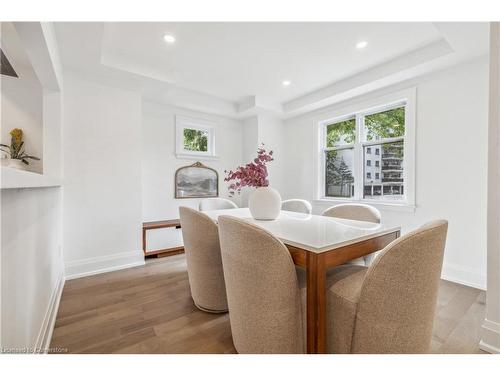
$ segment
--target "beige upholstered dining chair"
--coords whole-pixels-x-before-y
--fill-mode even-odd
[[[225,209],[229,209],[238,208],[238,207],[235,203],[228,199],[222,198],[206,198],[208,199],[203,199],[199,204],[199,210],[202,211],[214,210]]]
[[[329,353],[427,353],[430,346],[437,295],[442,265],[448,224],[444,219],[431,222],[412,232],[394,241],[385,248],[369,268],[351,265],[337,267],[329,274],[328,305],[328,324],[331,331],[327,337]]]
[[[287,200],[283,200],[281,209],[283,210],[296,212],[300,213],[311,214],[312,210],[312,208],[311,203],[305,200],[301,199],[291,199]]]
[[[268,232],[241,219],[221,215],[218,219],[222,259],[228,300],[230,324],[235,348],[240,353],[305,353],[305,325],[302,318],[304,314],[296,271],[290,253],[281,241]]]
[[[201,310],[215,313],[228,311],[225,285],[223,273],[217,225],[207,216],[200,212],[187,207],[180,207],[179,211],[187,265],[188,275],[191,293],[195,305]]]
[[[325,210],[322,214],[324,216],[334,217],[339,218],[353,220],[364,221],[376,223],[380,223],[381,219],[381,215],[379,211],[375,208],[365,204],[361,204],[348,203],[344,204],[340,204],[329,208]]]
[[[321,214],[324,216],[353,220],[364,221],[375,223],[380,223],[381,219],[381,213],[375,208],[365,204],[354,204],[349,203],[345,204],[340,204],[327,209]],[[356,259],[350,262],[350,264],[355,264],[365,266],[369,266],[375,257],[375,254],[370,254],[360,258]]]

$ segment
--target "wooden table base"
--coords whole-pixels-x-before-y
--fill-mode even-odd
[[[400,232],[398,231],[367,240],[332,250],[320,253],[316,253],[295,247],[287,245],[295,264],[305,268],[307,273],[307,353],[327,353],[326,300],[326,277],[328,269],[380,250],[399,237]]]

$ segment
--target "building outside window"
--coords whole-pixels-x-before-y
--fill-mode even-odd
[[[371,154],[371,148],[369,148],[371,147],[367,148],[367,154]]]

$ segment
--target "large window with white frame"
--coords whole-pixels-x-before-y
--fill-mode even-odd
[[[413,118],[410,114],[413,110],[409,105],[408,99],[402,99],[397,101],[371,107],[367,109],[356,111],[328,120],[320,122],[320,184],[319,189],[320,199],[368,201],[375,203],[413,204],[413,192],[407,189],[413,189],[413,171],[408,170],[413,168],[413,155],[406,155],[414,150],[409,134],[413,134]]]

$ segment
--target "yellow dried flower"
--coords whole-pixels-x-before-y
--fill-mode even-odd
[[[22,129],[17,128],[10,130],[10,134],[12,137],[12,141],[16,144],[20,144],[22,141],[23,136],[23,132]]]

